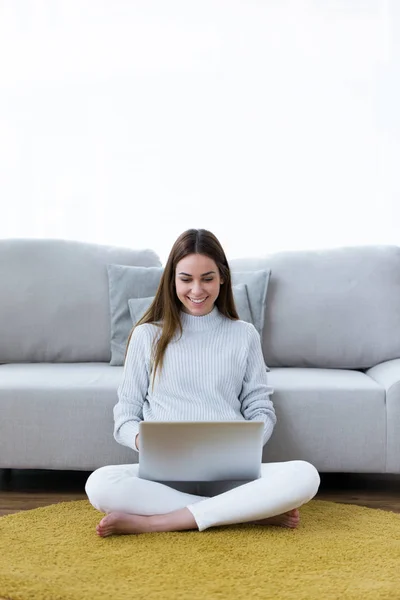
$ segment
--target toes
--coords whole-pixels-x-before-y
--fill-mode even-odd
[[[96,532],[99,536],[104,537],[110,534],[110,527],[107,527],[109,526],[103,524],[104,519],[97,525],[96,526]]]
[[[112,532],[108,529],[98,528],[96,534],[101,537],[106,537],[110,535],[111,533]]]

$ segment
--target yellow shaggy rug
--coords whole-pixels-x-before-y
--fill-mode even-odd
[[[103,516],[85,500],[66,502],[0,517],[0,598],[16,600],[125,600],[133,598],[151,600],[250,600],[322,600],[344,599],[370,600],[400,598],[400,515],[379,510],[315,500],[300,508],[301,522],[296,530],[245,524],[214,528],[201,532],[193,531],[100,537],[96,535],[95,526]]]

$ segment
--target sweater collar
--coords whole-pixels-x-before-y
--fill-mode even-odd
[[[217,307],[215,305],[211,312],[206,315],[202,316],[197,316],[181,311],[180,315],[182,327],[184,331],[200,331],[213,330],[220,324],[223,319],[223,315],[219,312]]]

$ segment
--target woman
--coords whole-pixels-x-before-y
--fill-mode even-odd
[[[172,248],[153,303],[129,335],[122,382],[118,390],[118,402],[114,408],[114,436],[116,441],[136,451],[140,450],[139,425],[140,420],[201,421],[256,420],[264,422],[264,446],[271,435],[277,419],[269,395],[274,391],[268,384],[260,337],[254,326],[239,319],[233,299],[230,269],[224,252],[217,238],[207,230],[189,229],[178,238]],[[304,460],[261,464],[261,478],[247,483],[233,481],[162,483],[138,478],[138,465],[115,465],[99,468],[90,475],[84,488],[94,508],[107,514],[97,526],[97,534],[102,537],[120,534],[197,529],[201,531],[209,527],[244,522],[295,528],[299,521],[299,507],[315,496],[321,480],[314,466]]]

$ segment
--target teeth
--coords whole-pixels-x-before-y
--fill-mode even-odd
[[[191,301],[195,303],[199,304],[205,301],[205,298],[204,298],[201,300],[195,300],[190,298]]]

